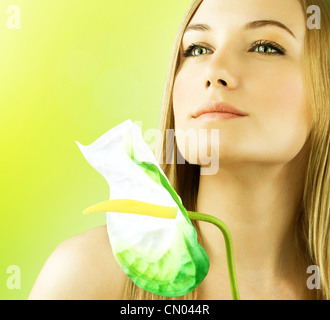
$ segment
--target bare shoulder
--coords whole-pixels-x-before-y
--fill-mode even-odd
[[[41,271],[28,298],[40,300],[49,299],[85,299],[89,300],[96,299],[122,299],[122,297],[126,276],[114,258],[108,236],[106,226],[100,226],[83,233],[70,238],[61,243],[50,256]]]

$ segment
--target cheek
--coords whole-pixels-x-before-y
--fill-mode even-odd
[[[180,105],[184,100],[184,97],[186,93],[185,91],[184,80],[180,73],[176,76],[176,77],[173,88],[173,106],[175,110],[179,104]]]
[[[290,140],[291,136],[292,149],[296,147],[299,152],[299,146],[302,147],[306,140],[311,129],[311,117],[305,100],[303,80],[298,76],[285,81],[278,92],[279,96],[278,99],[279,103],[277,107],[278,113],[280,114],[281,128],[283,128],[282,140],[286,139]],[[287,137],[284,137],[286,133]]]
[[[192,127],[191,119],[192,113],[195,111],[201,97],[200,86],[190,72],[184,71],[186,72],[179,72],[176,77],[173,87],[173,108],[175,124],[175,135],[178,149],[185,160],[191,163],[197,163],[197,148],[196,128]]]
[[[261,87],[259,85],[259,95],[261,95],[263,101],[266,105],[265,111],[269,110],[269,114],[273,116],[275,121],[278,117],[283,120],[293,117],[296,118],[298,115],[298,119],[303,113],[304,105],[303,82],[301,74],[298,70],[293,69],[290,73],[289,69],[284,72],[278,72],[274,75],[266,79],[263,79]]]
[[[309,117],[304,99],[304,88],[302,74],[300,69],[296,67],[290,67],[286,65],[278,70],[271,70],[269,69],[250,79],[247,88],[248,97],[250,98],[249,105],[251,113],[253,113],[258,124],[263,127],[266,124],[270,132],[276,128],[280,128],[284,130],[290,130],[290,128],[295,128],[308,125],[308,121]]]
[[[201,80],[197,78],[192,71],[186,70],[178,73],[175,80],[173,88],[173,103],[174,113],[178,121],[183,119],[188,119],[189,115],[195,110],[198,105],[202,92],[201,93],[202,85]]]
[[[255,102],[255,116],[258,130],[263,133],[263,141],[267,143],[275,156],[284,162],[291,159],[296,156],[306,142],[311,126],[309,111],[305,102],[304,95],[304,88],[303,79],[300,71],[294,68],[288,69],[281,72],[277,72],[275,76],[271,77],[259,82],[259,93],[255,91],[261,100]]]
[[[279,111],[285,113],[289,113],[295,115],[303,114],[303,82],[300,76],[293,77],[289,76],[288,77],[279,79],[278,84],[278,90],[274,90],[274,100],[279,102],[277,106]]]
[[[187,95],[187,88],[189,84],[187,83],[188,79],[181,73],[179,73],[176,78],[174,83],[173,90],[173,107],[175,115],[175,117],[182,113],[182,111],[184,108],[185,103],[187,103],[187,99],[190,97]]]

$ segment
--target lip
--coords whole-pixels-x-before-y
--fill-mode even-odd
[[[218,113],[219,114],[231,114],[236,116],[247,116],[249,115],[243,112],[231,105],[225,102],[209,102],[205,104],[198,110],[193,114],[193,118],[197,118],[204,114]],[[228,118],[235,118],[233,117],[225,117]]]

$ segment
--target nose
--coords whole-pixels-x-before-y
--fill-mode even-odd
[[[213,87],[218,88],[222,88],[227,90],[231,90],[235,89],[238,85],[239,81],[237,72],[234,66],[234,62],[232,58],[228,55],[223,54],[219,52],[215,52],[212,56],[207,67],[206,74],[206,88],[210,88]]]
[[[206,87],[211,87],[209,86],[215,85],[212,83],[216,83],[216,86],[217,85],[229,88],[229,87],[233,87],[232,86],[228,86],[228,79],[227,81],[223,79],[217,79],[217,81],[216,82],[214,81],[215,82],[208,80],[207,79]]]

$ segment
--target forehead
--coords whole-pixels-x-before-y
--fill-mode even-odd
[[[251,21],[264,20],[273,20],[278,21],[285,25],[289,28],[296,34],[297,38],[302,38],[305,33],[305,17],[300,2],[297,0],[204,0],[192,18],[190,24],[207,24],[213,28],[223,28],[224,26],[235,27],[241,26]]]

